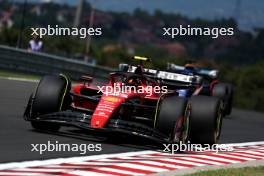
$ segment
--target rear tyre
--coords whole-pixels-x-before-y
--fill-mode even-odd
[[[232,113],[233,99],[234,89],[232,85],[231,84],[227,84],[228,94],[227,100],[227,104],[225,108],[225,115],[230,115]]]
[[[190,110],[187,99],[183,97],[173,96],[169,96],[171,97],[165,97],[162,101],[159,107],[159,115],[156,122],[156,127],[159,131],[168,136],[169,136],[169,140],[174,143],[178,142],[187,143],[189,139],[189,134]]]
[[[38,116],[46,114],[60,111],[65,109],[70,105],[69,96],[70,98],[69,93],[71,87],[70,82],[66,76],[62,75],[58,76],[44,76],[40,81],[37,87],[32,104],[31,112],[31,116],[33,119],[38,117]],[[56,123],[46,122],[32,121],[31,123],[33,128],[39,130],[58,131],[60,127],[60,125]]]
[[[230,115],[232,111],[233,97],[233,86],[231,84],[225,83],[218,83],[220,84],[216,84],[213,89],[212,95],[219,98],[223,101],[224,105],[224,115]]]
[[[190,135],[191,143],[200,144],[207,144],[211,145],[217,143],[221,133],[222,119],[222,107],[221,102],[218,98],[214,97],[202,96],[194,96],[190,98],[191,108],[191,118],[190,127],[191,125]]]

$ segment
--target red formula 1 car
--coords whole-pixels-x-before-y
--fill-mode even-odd
[[[58,131],[61,126],[72,126],[93,131],[97,134],[123,133],[129,135],[134,135],[148,138],[160,142],[185,142],[190,141],[194,143],[209,144],[215,144],[219,138],[221,130],[222,114],[222,110],[221,102],[217,97],[199,96],[194,96],[189,98],[179,97],[178,92],[167,90],[160,86],[160,81],[143,73],[142,69],[142,65],[138,65],[135,73],[121,72],[116,72],[110,73],[109,82],[103,87],[99,87],[90,76],[83,76],[83,83],[72,86],[70,80],[65,75],[53,76],[44,76],[40,81],[35,91],[30,98],[24,114],[25,120],[30,121],[33,127],[38,130]],[[113,92],[114,88],[120,91]],[[127,91],[130,87],[131,91]]]

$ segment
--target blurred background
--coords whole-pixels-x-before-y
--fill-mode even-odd
[[[43,37],[43,48],[40,52],[86,62],[92,65],[98,65],[115,68],[121,63],[130,63],[130,56],[137,55],[151,57],[153,61],[151,66],[165,69],[167,62],[183,64],[188,60],[194,60],[209,68],[215,68],[220,70],[221,80],[235,84],[235,107],[260,111],[264,111],[264,12],[264,1],[258,0],[223,0],[219,1],[213,0],[101,0],[78,0],[74,1],[68,0],[0,0],[0,45],[8,46],[25,49],[29,49],[29,42],[32,38],[30,28],[43,27],[59,25],[61,27],[102,27],[103,36],[91,37],[82,40],[78,37],[62,36]],[[236,35],[221,37],[213,39],[209,36],[186,36],[173,39],[162,36],[164,27],[176,27],[180,25],[190,25],[194,27],[233,27]]]

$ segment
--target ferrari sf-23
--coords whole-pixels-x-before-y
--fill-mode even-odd
[[[142,91],[137,91],[112,93],[101,91],[102,90],[92,77],[86,75],[82,77],[82,82],[72,86],[69,78],[62,74],[54,76],[44,76],[38,84],[35,90],[30,97],[24,115],[24,119],[30,122],[34,129],[55,132],[59,130],[61,126],[71,126],[87,130],[99,135],[117,134],[128,135],[133,135],[147,138],[162,143],[176,143],[180,142],[185,143],[189,142],[198,144],[216,144],[220,136],[223,112],[223,104],[220,98],[200,95],[185,97],[179,96],[179,92],[175,91],[175,86],[172,90],[169,88],[165,91],[156,92],[161,86],[161,81],[170,81],[179,74],[165,71],[155,75],[145,72],[142,64],[137,64],[134,73],[123,71],[117,71],[109,74],[109,81],[105,86],[111,87],[118,86],[133,86],[136,90],[140,88]],[[182,75],[180,79],[187,80],[196,80],[196,75]],[[140,57],[134,57],[141,62],[148,61],[148,58]]]

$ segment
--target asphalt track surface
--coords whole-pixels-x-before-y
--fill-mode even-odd
[[[22,117],[27,100],[37,83],[30,82],[0,79],[0,163],[45,159],[65,157],[80,156],[79,152],[46,152],[41,155],[37,152],[31,152],[32,147],[31,144],[46,144],[49,142],[54,143],[57,141],[62,144],[102,144],[102,151],[98,152],[87,152],[86,155],[93,155],[115,153],[128,152],[152,149],[153,144],[144,140],[136,138],[122,138],[117,142],[113,142],[110,140],[85,133],[82,131],[74,128],[64,127],[61,129],[59,133],[44,133],[33,130],[29,122],[24,121]],[[264,132],[263,128],[264,124],[264,114],[240,110],[235,109],[231,115],[225,118],[223,122],[222,133],[220,143],[232,143],[247,142],[264,141]]]

